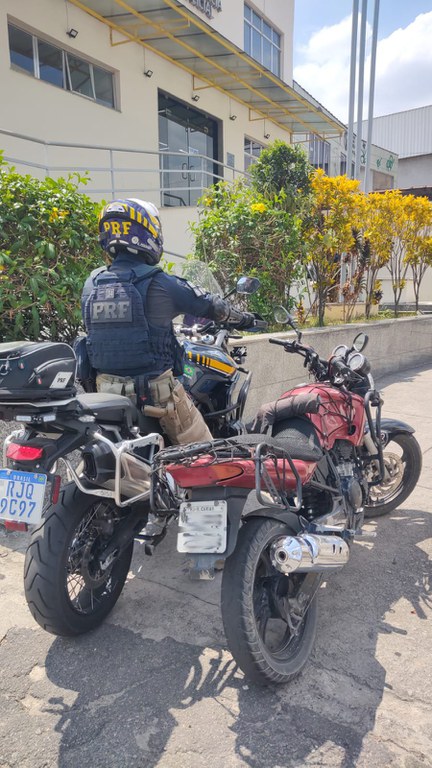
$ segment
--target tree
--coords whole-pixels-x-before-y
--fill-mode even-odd
[[[220,183],[210,190],[203,199],[204,206],[198,223],[190,225],[195,236],[194,257],[206,262],[211,268],[224,289],[231,289],[240,274],[257,275],[261,282],[261,290],[249,299],[250,306],[268,319],[272,319],[272,306],[286,302],[290,284],[297,276],[301,267],[302,246],[300,218],[285,209],[283,196],[274,195],[271,200],[260,195],[242,180],[232,185]]]
[[[341,258],[342,253],[351,253],[355,245],[353,229],[359,226],[361,203],[358,181],[349,179],[345,176],[329,177],[319,168],[312,179],[312,209],[305,230],[306,245],[308,250],[307,261],[310,266],[317,296],[319,325],[323,325],[325,309],[330,291],[338,284],[340,274]]]
[[[375,302],[375,297],[380,287],[377,277],[380,270],[385,267],[391,255],[392,243],[391,233],[386,228],[384,224],[385,216],[385,205],[383,205],[383,195],[379,193],[371,193],[364,198],[363,219],[363,234],[368,244],[368,250],[367,267],[365,271],[365,314],[369,319],[372,306]]]
[[[412,239],[406,244],[405,261],[410,267],[413,279],[413,286],[415,297],[415,307],[418,312],[419,305],[420,287],[427,269],[432,265],[432,203],[425,197],[418,197],[415,207],[413,226],[414,231]]]
[[[269,200],[275,196],[284,201],[284,207],[292,212],[301,213],[307,205],[312,185],[313,167],[308,161],[304,150],[298,145],[294,146],[278,140],[262,151],[255,163],[249,169],[253,188]]]
[[[0,156],[0,336],[2,341],[21,340],[46,340],[71,342],[81,326],[80,293],[85,279],[93,268],[101,263],[101,250],[97,240],[97,205],[85,195],[78,192],[78,184],[86,182],[86,178],[74,174],[67,179],[39,179],[18,174],[14,168],[3,162]]]
[[[431,225],[431,206],[427,198],[416,197],[412,195],[405,196],[398,190],[391,190],[383,193],[373,193],[369,195],[369,206],[367,228],[367,235],[369,239],[378,264],[387,268],[391,276],[395,316],[397,316],[402,293],[406,283],[406,277],[410,264],[417,263],[416,271],[421,283],[424,274],[419,266],[422,250],[421,244],[426,228]]]
[[[352,318],[356,304],[361,294],[365,292],[367,284],[368,269],[370,261],[370,245],[368,240],[364,238],[361,232],[357,229],[353,229],[353,234],[354,244],[351,252],[344,256],[344,262],[355,267],[350,278],[346,280],[341,290],[344,304],[344,320],[349,323]]]

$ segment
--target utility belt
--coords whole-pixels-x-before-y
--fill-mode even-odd
[[[122,377],[106,374],[97,374],[96,383],[98,392],[103,392],[128,396],[136,405],[138,401],[145,416],[159,419],[163,429],[173,444],[181,444],[212,440],[212,436],[201,414],[197,409],[179,381],[175,379],[172,370],[168,370],[151,380],[146,376],[139,376],[136,380],[131,377]]]
[[[103,393],[117,394],[128,397],[137,406],[137,393],[135,381],[132,377],[122,377],[103,373],[96,376],[96,388],[98,392]]]

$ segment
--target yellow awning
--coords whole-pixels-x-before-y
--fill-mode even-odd
[[[251,109],[251,119],[265,118],[291,133],[314,133],[323,137],[342,133],[345,126],[315,100],[309,101],[217,32],[177,0],[99,0],[68,0],[75,5],[107,25],[122,36],[120,40],[112,38],[113,45],[128,41],[134,41],[189,72],[194,78],[193,86],[195,90],[208,87],[214,87]]]

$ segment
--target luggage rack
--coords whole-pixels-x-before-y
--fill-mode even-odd
[[[148,475],[149,486],[151,482],[151,463],[155,449],[159,449],[164,445],[162,436],[157,433],[152,433],[132,440],[124,441],[119,445],[115,444],[100,432],[95,432],[93,438],[106,444],[111,450],[115,459],[115,468],[114,487],[113,491],[101,488],[90,488],[84,484],[69,460],[63,457],[62,460],[75,483],[82,492],[89,495],[101,496],[114,499],[116,505],[120,508],[129,506],[138,501],[148,498],[149,492],[149,487],[145,486],[143,490],[134,496],[123,500],[122,483],[123,458],[127,461],[128,455],[134,457],[134,452],[137,448],[150,447],[151,454],[148,460],[141,457],[137,457]]]
[[[167,503],[167,511],[173,512],[177,509],[179,503],[171,484],[167,481],[165,471],[168,465],[173,464],[191,466],[195,460],[203,456],[210,457],[207,466],[221,461],[250,460],[255,463],[255,489],[258,502],[264,506],[269,506],[294,512],[299,512],[302,506],[302,481],[289,452],[276,439],[262,435],[249,435],[181,446],[174,446],[163,449],[154,458],[152,478],[151,499],[152,509],[157,510],[157,491],[161,492]],[[296,490],[286,489],[288,467],[295,479]],[[271,463],[276,482],[271,475],[269,463]]]

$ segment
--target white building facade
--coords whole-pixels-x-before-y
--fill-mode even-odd
[[[2,0],[0,11],[0,91],[3,107],[0,120],[0,148],[19,170],[38,175],[64,175],[73,170],[89,171],[91,182],[84,190],[98,200],[127,195],[150,199],[162,208],[167,252],[184,256],[192,246],[187,223],[197,217],[196,203],[205,188],[221,177],[230,181],[243,173],[264,146],[278,138],[289,142],[301,131],[323,140],[342,135],[344,126],[320,105],[292,87],[292,53],[294,0],[129,0]]]

